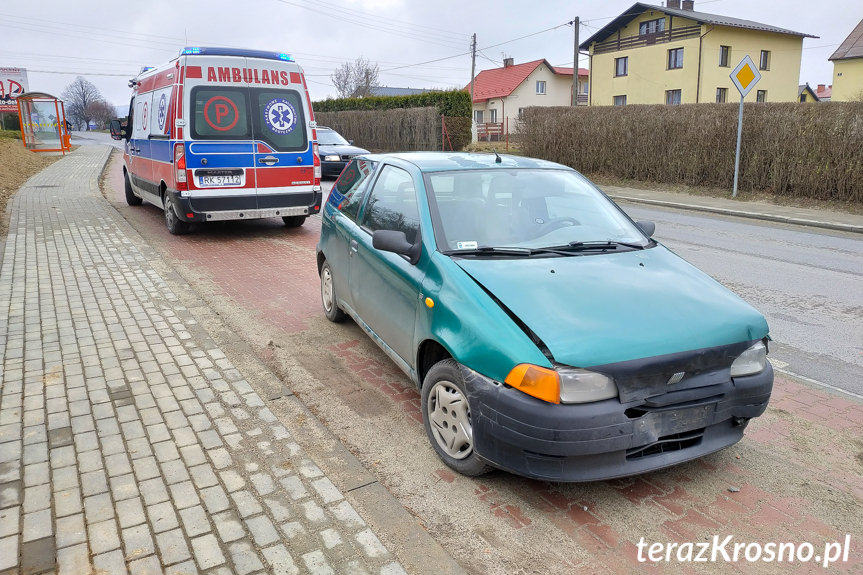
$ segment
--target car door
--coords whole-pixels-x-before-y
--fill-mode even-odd
[[[149,126],[150,117],[151,93],[147,92],[136,95],[134,99],[132,114],[132,129],[128,147],[129,153],[129,174],[132,182],[137,190],[151,201],[153,201],[152,161],[150,157]]]
[[[377,163],[369,160],[354,160],[344,171],[334,185],[327,199],[324,211],[320,248],[330,265],[334,290],[342,306],[350,312],[355,310],[349,285],[350,263],[357,244],[356,237],[363,233],[357,221],[361,204]]]
[[[390,350],[405,364],[412,367],[413,361],[414,331],[421,287],[424,273],[404,256],[375,249],[372,244],[372,233],[377,230],[395,230],[404,232],[409,242],[419,241],[419,210],[416,184],[408,171],[393,165],[383,165],[369,193],[360,216],[360,230],[351,246],[350,283],[352,299],[359,317]]]

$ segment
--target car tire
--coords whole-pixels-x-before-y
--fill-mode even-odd
[[[323,309],[328,320],[335,323],[339,323],[345,320],[346,314],[338,307],[337,300],[332,278],[332,272],[327,261],[323,261],[320,274],[321,284],[321,296]]]
[[[189,232],[190,223],[180,220],[174,207],[174,203],[171,198],[170,194],[166,194],[164,200],[164,213],[166,225],[169,232],[174,235],[183,235]]]
[[[307,216],[284,216],[282,218],[285,226],[289,228],[297,228],[302,226],[305,222]]]
[[[129,178],[128,173],[124,173],[124,179],[125,197],[126,201],[129,206],[137,206],[142,204],[143,200],[139,197],[135,195]]]
[[[472,477],[484,474],[493,469],[477,455],[474,448],[470,407],[466,387],[460,366],[455,360],[447,359],[435,364],[429,371],[425,378],[422,389],[421,408],[426,432],[434,449],[447,466],[463,475]]]

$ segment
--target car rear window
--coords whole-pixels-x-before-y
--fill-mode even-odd
[[[307,130],[301,96],[294,90],[282,90],[200,86],[193,89],[191,95],[193,112],[191,126],[193,139],[226,140],[255,139],[265,141],[277,151],[283,152],[307,150],[308,144]]]
[[[224,87],[198,87],[192,90],[192,107],[193,113],[191,125],[193,137],[197,139],[252,139],[248,113],[248,90],[240,88],[235,89]]]

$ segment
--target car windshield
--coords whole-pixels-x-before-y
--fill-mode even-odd
[[[348,141],[343,138],[340,134],[332,130],[319,128],[317,131],[318,145],[350,145]]]
[[[445,252],[474,251],[484,248],[522,248],[529,249],[582,247],[593,242],[611,242],[617,246],[636,248],[649,246],[650,241],[622,212],[587,180],[574,171],[539,169],[491,169],[430,173],[425,178],[430,204],[436,206],[435,235],[438,249]]]

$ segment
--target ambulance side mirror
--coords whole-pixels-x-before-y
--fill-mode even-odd
[[[121,140],[128,139],[128,135],[126,129],[121,124],[120,119],[115,119],[110,122],[110,132],[112,139],[117,140]]]

